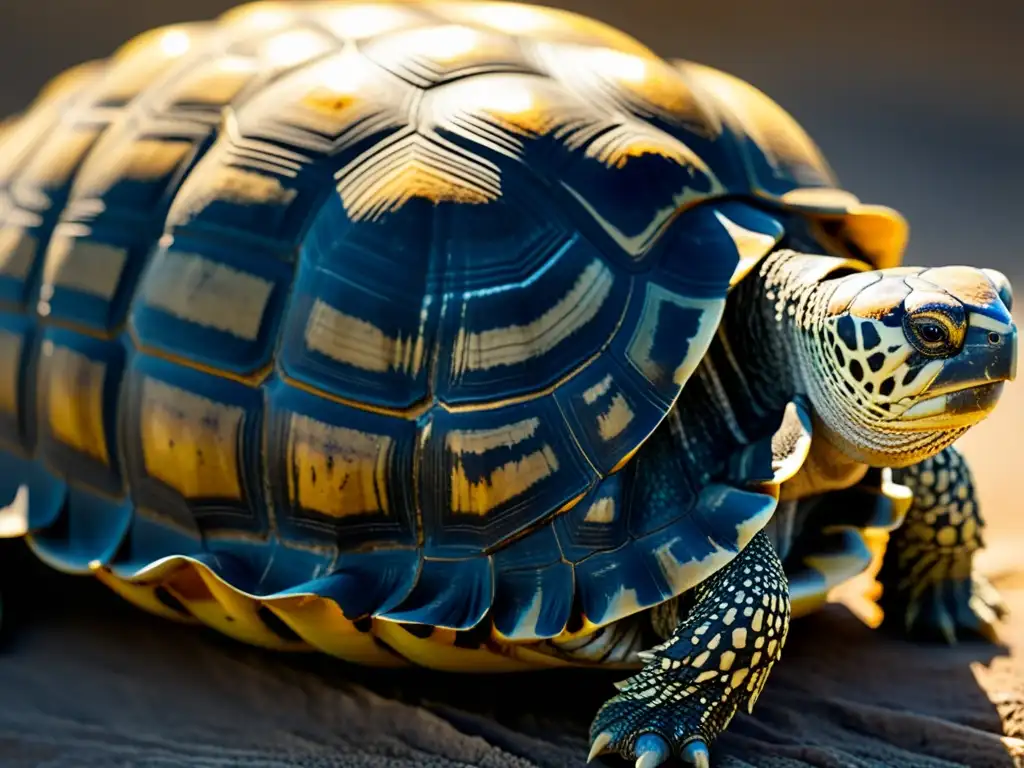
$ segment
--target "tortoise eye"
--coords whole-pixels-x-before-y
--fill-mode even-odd
[[[949,354],[955,351],[962,334],[952,320],[940,311],[933,310],[910,315],[907,320],[907,335],[910,342],[921,352],[927,355],[938,356]]]
[[[922,340],[929,344],[938,344],[946,340],[948,334],[938,323],[926,322],[916,326]]]

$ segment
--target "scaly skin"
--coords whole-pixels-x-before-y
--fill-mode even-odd
[[[761,531],[733,561],[697,588],[695,608],[679,623],[671,637],[642,656],[647,663],[641,672],[618,685],[620,693],[602,707],[591,726],[592,759],[601,753],[613,751],[637,760],[637,765],[644,768],[662,763],[674,751],[695,766],[708,766],[708,748],[740,709],[751,712],[775,662],[780,658],[789,628],[790,609],[788,587],[782,565],[766,533]]]
[[[954,645],[958,640],[982,637],[997,641],[996,624],[1008,613],[1005,605],[994,588],[973,567],[974,554],[983,546],[981,534],[983,525],[971,472],[967,462],[955,448],[951,447],[937,455],[897,473],[897,479],[912,489],[914,500],[904,525],[892,534],[879,577],[883,590],[881,602],[887,626],[917,640],[943,640]]]

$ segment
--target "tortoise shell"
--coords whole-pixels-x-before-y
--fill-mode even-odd
[[[881,267],[899,264],[907,230],[899,215],[844,193],[813,142],[786,112],[752,86],[707,66],[665,60],[621,32],[572,13],[509,3],[256,3],[209,23],[154,29],[110,58],[65,73],[0,134],[0,500],[27,511],[17,525],[42,559],[65,572],[94,573],[131,601],[168,617],[202,621],[238,638],[275,647],[313,646],[359,661],[391,663],[365,629],[417,661],[418,650],[394,640],[400,628],[420,624],[456,632],[483,625],[516,642],[561,637],[612,621],[684,591],[744,543],[736,533],[774,508],[770,493],[723,505],[732,488],[710,487],[671,520],[629,500],[625,467],[667,416],[714,335],[728,292],[786,233],[772,211],[797,213],[831,249]],[[677,578],[651,579],[641,574],[671,556]]]

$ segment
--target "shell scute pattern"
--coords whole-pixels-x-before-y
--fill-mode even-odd
[[[30,189],[46,210],[46,243],[42,255],[42,276],[31,297],[39,314],[90,328],[107,335],[123,323],[125,309],[153,236],[158,235],[165,207],[161,205],[174,178],[181,175],[203,142],[204,130],[170,115],[150,112],[133,105],[174,77],[192,45],[201,45],[207,28],[195,25],[157,30],[124,47],[94,84],[86,88],[74,110],[55,129],[29,166],[23,169],[12,188]]]
[[[279,358],[281,369],[290,379],[371,406],[396,410],[407,409],[426,400],[430,383],[430,369],[440,323],[441,303],[435,295],[436,272],[430,263],[435,240],[432,211],[415,201],[376,226],[355,225],[346,217],[340,199],[329,199],[313,222],[303,247]]]
[[[114,57],[108,72],[84,97],[78,115],[63,123],[61,129],[79,136],[85,129],[99,136],[86,149],[70,190],[70,196],[50,239],[39,297],[39,313],[111,333],[124,323],[127,308],[154,240],[163,232],[169,204],[182,180],[207,148],[224,107],[258,72],[264,78],[296,61],[274,52],[274,35],[257,45],[242,31],[229,29],[215,34],[210,28],[192,25],[158,30],[130,44]],[[236,88],[210,88],[203,104],[191,103],[186,95],[206,82],[196,74],[220,66],[232,72]],[[68,137],[54,136],[47,145],[58,148],[85,144]],[[226,52],[248,44],[248,55]],[[23,174],[22,183],[33,178],[30,168]],[[315,53],[315,46],[307,46],[304,56]],[[44,159],[45,167],[61,167]]]
[[[590,623],[600,626],[660,603],[691,588],[729,561],[769,519],[776,505],[772,496],[719,485],[710,485],[701,490],[696,501],[687,508],[680,508],[670,504],[654,508],[660,513],[669,513],[671,523],[634,538],[622,550],[595,553],[576,566],[578,597],[585,617]],[[638,504],[629,508],[643,514],[644,508]]]
[[[443,556],[447,553],[469,554],[488,550],[573,502],[596,481],[596,474],[580,454],[552,399],[541,400],[473,414],[479,418],[465,418],[465,414],[442,412],[433,419],[431,438],[424,449],[420,467],[421,499],[426,553]]]
[[[186,359],[211,369],[228,371],[242,378],[259,374],[268,367],[291,278],[290,266],[271,254],[254,249],[239,249],[236,245],[194,236],[164,240],[153,254],[134,300],[131,313],[132,330],[142,348],[160,354]]]
[[[561,634],[572,618],[574,591],[574,570],[572,565],[563,559],[561,547],[553,526],[545,526],[529,537],[518,540],[499,550],[492,556],[495,575],[495,589],[493,619],[494,629],[499,635],[510,639],[553,638]]]
[[[458,24],[439,24],[430,27],[398,31],[382,35],[359,45],[360,51],[373,62],[418,88],[426,89],[472,75],[502,72],[540,73],[529,61],[526,53],[516,40],[505,34],[482,30]]]
[[[133,501],[137,510],[147,510],[148,525],[133,525],[118,559],[133,564],[145,564],[180,553],[181,537],[191,541],[192,550],[207,537],[233,537],[256,542],[266,537],[270,525],[260,472],[264,407],[261,392],[233,381],[138,353],[133,359],[125,381],[122,408],[124,450]],[[171,534],[166,539],[160,535],[161,529]],[[218,550],[208,543],[207,550]]]
[[[32,168],[32,162],[51,146],[49,141],[84,100],[83,93],[94,87],[110,69],[107,65],[96,63],[71,69],[51,82],[23,115],[5,132],[0,149],[0,340],[0,362],[5,372],[3,387],[4,413],[0,414],[0,443],[4,446],[10,486],[3,493],[10,498],[18,488],[14,478],[34,490],[33,504],[26,512],[26,523],[42,528],[56,521],[68,486],[42,462],[31,459],[40,429],[34,416],[39,410],[39,394],[34,384],[42,338],[34,318],[23,313],[33,296],[50,232],[68,192],[68,182],[76,162],[81,162],[82,142],[74,143],[63,153],[67,162],[51,170]],[[86,406],[86,411],[95,414],[95,403]]]
[[[624,506],[628,496],[630,473],[620,472],[612,475],[589,492],[587,496],[565,513],[557,518],[550,527],[554,531],[564,560],[575,566],[596,552],[609,552],[619,549],[630,540],[628,507]]]
[[[716,111],[737,137],[737,143],[744,155],[750,186],[754,191],[770,197],[781,198],[795,190],[821,189],[834,190],[838,181],[817,146],[798,123],[775,102],[753,86],[735,77],[703,65],[686,62],[684,69],[689,81],[711,102],[721,106]]]
[[[478,557],[461,560],[423,560],[417,580],[410,593],[393,609],[375,614],[384,620],[417,625],[433,626],[459,631],[469,630],[479,625],[492,608],[494,593],[494,576],[491,557]]]
[[[1,499],[28,488],[30,542],[48,562],[70,571],[91,571],[139,605],[271,646],[330,645],[338,654],[393,665],[394,655],[356,639],[379,620],[468,630],[489,614],[499,636],[519,640],[558,637],[569,625],[606,623],[677,594],[729,559],[762,521],[770,497],[695,483],[686,498],[646,499],[634,487],[635,453],[660,424],[710,343],[731,281],[779,240],[775,219],[737,203],[696,205],[727,193],[748,193],[747,166],[708,86],[608,26],[564,12],[506,3],[262,4],[240,9],[211,24],[160,29],[124,47],[106,67],[50,94],[3,134],[0,154],[0,370],[14,372],[0,380]],[[382,632],[415,656],[417,645],[391,625]],[[329,639],[312,618],[315,612],[349,640]],[[639,459],[664,463],[670,448],[652,445]]]
[[[383,415],[335,403],[323,403],[323,399],[278,381],[268,388],[267,462],[278,534],[286,540],[336,550],[342,546],[356,550],[370,546],[414,547],[417,543],[416,502],[407,479],[413,475],[417,433],[415,422]]]
[[[38,360],[38,388],[36,394],[39,416],[36,435],[37,449],[49,466],[66,468],[68,479],[103,493],[118,495],[123,487],[123,472],[118,454],[117,423],[118,392],[127,357],[125,346],[92,338],[64,329],[51,327],[43,331]]]
[[[499,391],[510,397],[527,396],[554,385],[600,353],[619,329],[634,288],[629,276],[615,269],[599,249],[553,217],[545,224],[540,204],[527,202],[532,187],[524,185],[524,189],[476,213],[465,208],[452,210],[439,227],[441,241],[452,238],[444,253],[445,319],[441,327],[441,352],[437,360],[437,396],[451,405],[487,402]],[[497,248],[485,264],[478,254],[491,242],[507,247],[504,253]],[[536,233],[526,241],[526,232]],[[525,271],[531,261],[535,269]]]

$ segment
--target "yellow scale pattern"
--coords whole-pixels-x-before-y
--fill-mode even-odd
[[[143,384],[140,420],[142,424],[142,451],[147,473],[179,491],[186,498],[214,498],[241,499],[238,450],[239,432],[244,414],[241,408],[224,405],[147,377]]]
[[[41,379],[47,385],[46,398],[49,424],[52,434],[67,445],[106,464],[110,461],[103,422],[103,388],[106,372],[104,365],[66,347],[55,345],[51,342],[44,342],[42,352],[44,361]]]

